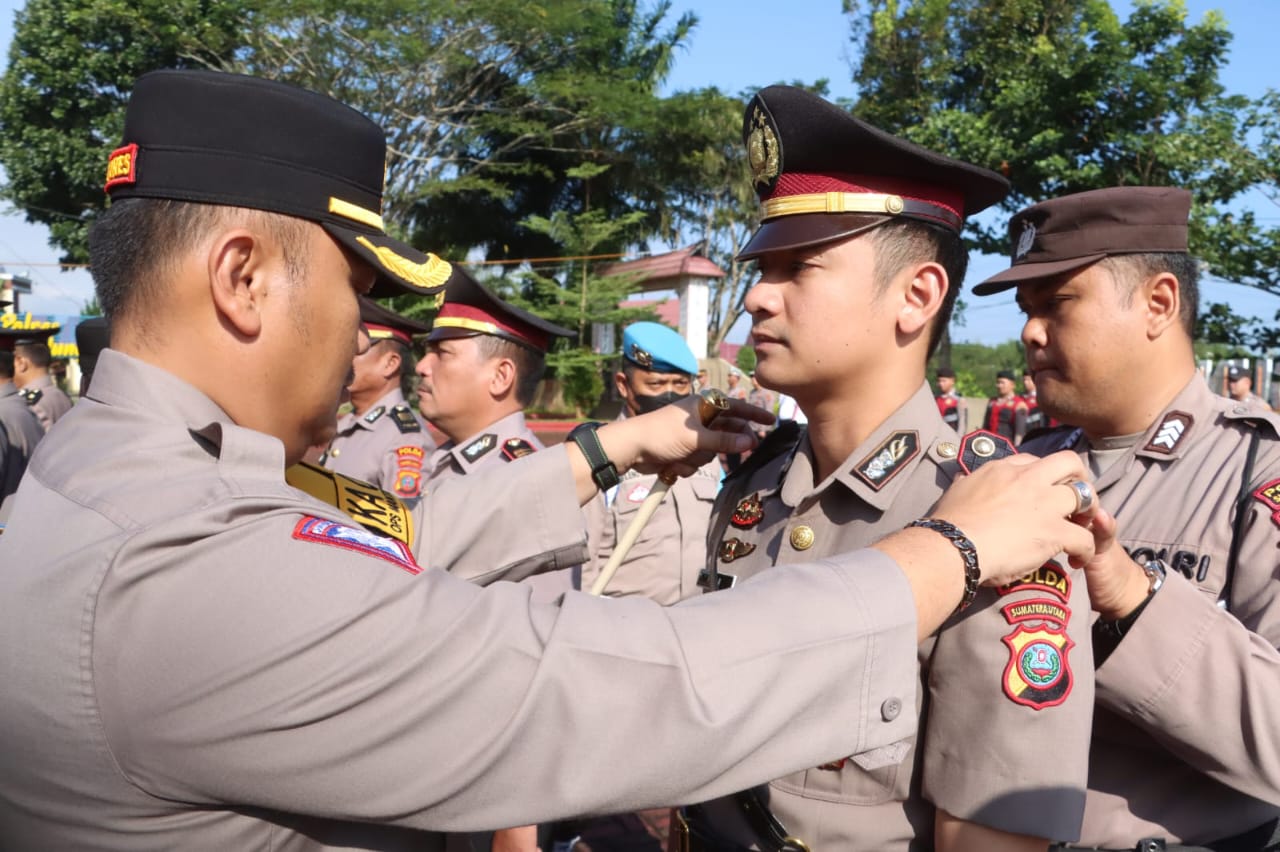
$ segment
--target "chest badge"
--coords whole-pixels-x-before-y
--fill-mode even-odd
[[[901,471],[909,461],[919,454],[920,449],[918,433],[913,430],[899,430],[890,435],[857,465],[854,472],[874,490],[879,491]]]
[[[733,526],[742,529],[751,529],[760,523],[763,517],[763,506],[758,493],[743,498],[737,505],[731,517],[730,521]]]
[[[748,543],[736,538],[730,538],[721,542],[718,553],[720,560],[726,563],[732,562],[739,558],[746,556],[753,552],[756,548],[755,544]]]

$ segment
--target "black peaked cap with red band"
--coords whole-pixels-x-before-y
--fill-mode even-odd
[[[762,224],[738,258],[747,260],[772,251],[807,247],[846,237],[886,221],[904,218],[927,222],[959,233],[965,218],[1003,200],[1009,192],[1009,182],[998,173],[943,156],[881,130],[811,93],[791,86],[771,86],[756,93],[745,107],[743,133],[756,190],[762,205]]]
[[[429,341],[486,334],[512,341],[544,353],[548,351],[555,337],[571,338],[576,333],[503,301],[473,278],[461,266],[453,264],[454,271],[445,291],[445,301],[433,323]]]
[[[361,323],[366,329],[371,340],[393,339],[407,346],[412,344],[412,337],[426,334],[431,330],[429,325],[399,314],[366,297],[359,297]]]
[[[381,214],[387,145],[381,127],[360,113],[328,97],[277,81],[211,71],[165,70],[145,74],[137,80],[127,107],[122,145],[108,159],[105,189],[112,199],[155,198],[243,207],[290,215],[318,223],[331,237],[379,271],[374,295],[435,295],[442,290],[451,272],[448,264],[386,235]]]

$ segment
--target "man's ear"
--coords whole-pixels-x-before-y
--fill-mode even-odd
[[[388,380],[394,376],[398,376],[401,369],[403,359],[400,351],[397,345],[388,346],[382,357],[380,367],[383,378]]]
[[[905,283],[897,318],[898,328],[903,335],[912,335],[927,328],[944,303],[949,284],[947,273],[941,265],[935,262],[929,262],[917,266]]]
[[[491,395],[496,399],[501,398],[513,390],[516,380],[517,371],[513,360],[509,358],[499,358],[493,363],[489,386]]]
[[[1146,281],[1139,294],[1145,297],[1147,312],[1147,334],[1153,340],[1163,335],[1171,326],[1180,326],[1181,294],[1178,279],[1171,273],[1165,272],[1154,276]]]
[[[246,229],[236,228],[219,234],[210,247],[207,266],[211,300],[223,321],[244,337],[255,338],[261,331],[262,283],[266,273],[266,247],[261,237]]]
[[[625,372],[619,371],[614,374],[615,387],[620,398],[624,400],[628,400],[631,394],[631,390],[627,381]]]

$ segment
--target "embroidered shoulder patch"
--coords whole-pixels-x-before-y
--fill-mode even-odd
[[[363,529],[312,516],[305,516],[295,526],[292,537],[297,540],[320,543],[383,559],[414,575],[420,574],[421,570],[405,544],[395,539],[385,538]]]
[[[421,447],[414,445],[408,445],[397,448],[396,453],[397,469],[395,477],[394,490],[397,496],[411,498],[420,497],[422,480],[422,468],[425,455],[425,450]]]
[[[521,438],[513,438],[505,441],[503,445],[502,453],[503,457],[510,461],[534,453],[535,449],[529,442]]]
[[[912,459],[920,452],[918,432],[911,430],[899,430],[889,436],[855,467],[854,472],[874,490],[879,491]]]
[[[421,432],[421,424],[414,416],[411,409],[406,404],[397,404],[392,410],[392,419],[402,434],[415,433]]]
[[[1272,510],[1272,520],[1280,526],[1280,479],[1276,479],[1264,484],[1254,491],[1252,496]]]
[[[1016,591],[1035,589],[1047,591],[1060,598],[1064,604],[1070,600],[1071,581],[1064,569],[1052,560],[1040,568],[1009,584],[997,588],[1000,595],[1006,595]]]
[[[497,437],[494,433],[485,433],[464,447],[461,451],[464,458],[469,462],[474,462],[496,447]]]
[[[386,406],[377,406],[366,414],[363,419],[367,423],[371,424],[375,422],[386,412]]]
[[[1194,417],[1189,413],[1177,411],[1170,411],[1166,415],[1148,443],[1143,447],[1144,451],[1160,453],[1166,455],[1173,454],[1194,422]]]
[[[1070,608],[1051,599],[1037,598],[1029,600],[1021,600],[1004,606],[1001,611],[1008,623],[1013,624],[1036,621],[1047,621],[1059,627],[1067,626],[1070,616]]]
[[[1010,652],[1010,658],[1004,672],[1003,687],[1006,696],[1016,703],[1038,710],[1062,704],[1068,698],[1073,686],[1073,676],[1070,668],[1069,653],[1074,644],[1063,629],[1044,624],[1033,628],[1019,622],[1003,640]]]

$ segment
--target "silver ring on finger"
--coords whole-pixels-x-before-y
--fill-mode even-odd
[[[1076,515],[1088,512],[1093,506],[1095,501],[1094,491],[1089,483],[1079,480],[1068,483],[1074,492],[1076,499],[1076,510],[1071,514]]]

